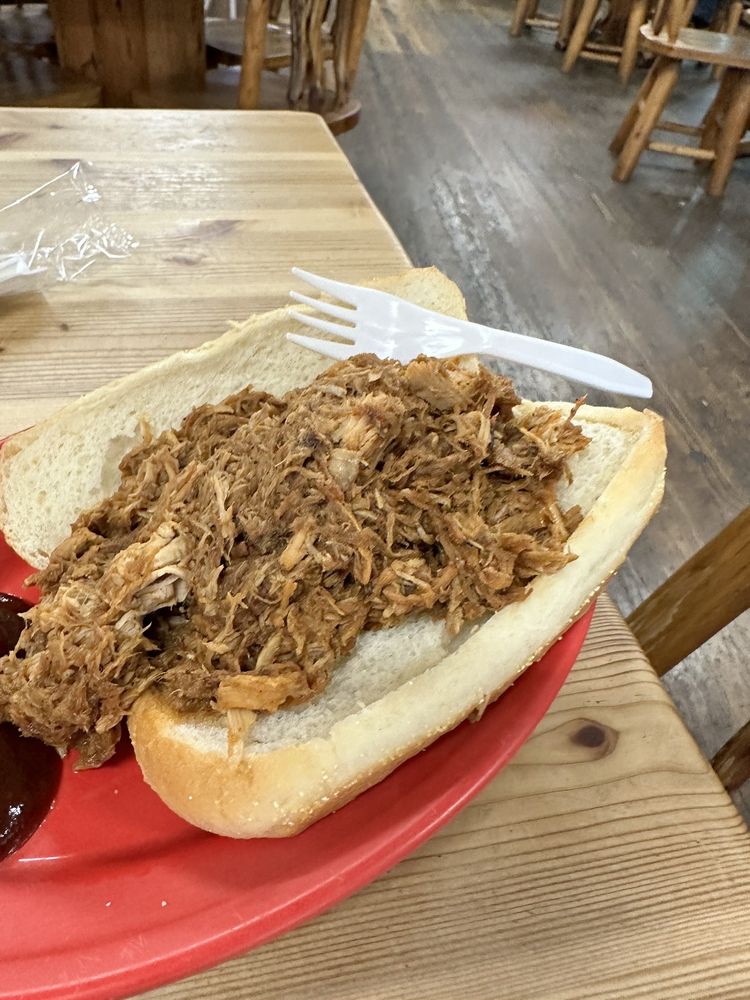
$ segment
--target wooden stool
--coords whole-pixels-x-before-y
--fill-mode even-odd
[[[570,72],[579,58],[618,65],[618,77],[624,85],[629,81],[637,60],[640,29],[647,19],[649,11],[649,0],[611,0],[607,21],[612,21],[611,40],[599,42],[588,40],[603,0],[583,0],[581,11],[575,22],[562,65],[563,72]]]
[[[750,38],[685,27],[691,15],[691,4],[681,0],[669,0],[665,28],[658,32],[651,23],[641,28],[641,46],[657,57],[610,146],[611,151],[619,157],[612,178],[624,182],[630,178],[644,149],[688,157],[713,164],[707,186],[708,194],[719,196],[723,193],[735,158],[743,149],[741,141],[750,120]],[[725,70],[716,98],[700,127],[660,120],[678,77],[684,59],[707,63]],[[650,139],[653,131],[665,131],[699,138],[697,146]]]
[[[628,623],[658,675],[663,676],[675,665],[750,607],[750,507],[746,509],[720,533],[679,569],[630,615]],[[750,777],[750,721],[714,756],[712,763],[720,779],[728,790],[735,790]]]
[[[559,17],[552,14],[538,11],[539,0],[517,0],[512,21],[508,33],[513,37],[520,36],[524,27],[539,27],[556,31],[557,35],[556,47],[563,49],[567,46],[574,23],[579,13],[582,0],[562,0],[562,9]]]

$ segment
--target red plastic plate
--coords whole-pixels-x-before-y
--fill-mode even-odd
[[[100,770],[76,774],[66,765],[54,807],[40,828],[21,850],[0,864],[0,998],[108,998],[130,995],[195,972],[272,939],[351,894],[404,857],[450,819],[510,760],[547,710],[574,663],[588,629],[593,607],[474,724],[464,723],[353,802],[290,840],[238,841],[217,837],[192,828],[170,812],[144,783],[129,748]],[[24,595],[22,581],[29,570],[0,538],[0,590]]]

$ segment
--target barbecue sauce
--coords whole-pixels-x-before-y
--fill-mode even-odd
[[[35,831],[49,811],[59,782],[61,763],[58,753],[38,740],[24,737],[9,723],[0,723],[0,860],[17,850]],[[25,623],[19,616],[30,606],[18,597],[0,593],[0,658],[14,648]]]

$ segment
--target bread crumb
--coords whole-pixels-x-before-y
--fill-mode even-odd
[[[166,907],[167,905],[167,901],[162,899],[161,904],[162,907]]]

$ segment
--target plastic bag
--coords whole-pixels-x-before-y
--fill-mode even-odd
[[[102,214],[99,204],[101,197],[95,186],[87,180],[83,166],[79,162],[33,191],[0,209],[0,295],[40,290],[55,283],[75,280],[99,259],[115,260],[128,257],[138,245],[130,234]]]

